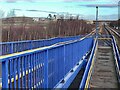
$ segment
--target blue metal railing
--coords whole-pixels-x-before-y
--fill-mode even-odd
[[[86,82],[88,77],[89,77],[88,73],[89,73],[90,68],[92,64],[93,56],[94,58],[95,51],[97,44],[98,40],[97,42],[97,38],[94,42],[94,44],[91,52],[90,57],[87,63],[83,77],[79,87],[80,89],[84,89],[87,82]]]
[[[4,56],[0,56],[0,61],[2,64],[2,88],[21,88],[19,87],[26,88],[53,88],[59,81],[63,79],[68,72],[73,68],[75,64],[77,64],[82,57],[86,53],[92,48],[94,40],[93,38],[85,38],[85,39],[68,42],[64,44],[54,45],[56,46],[50,46],[43,49],[39,48],[36,50],[30,50],[29,52],[25,51],[21,53],[17,53],[9,56],[10,55]]]
[[[69,37],[64,37],[58,38],[60,37],[56,38],[45,39],[47,40],[43,39],[41,40],[29,40],[23,41],[9,42],[4,42],[0,43],[0,47],[1,51],[0,55],[4,55],[14,53],[23,51],[37,48],[47,46],[60,42],[64,42],[65,41],[78,39],[81,37],[79,36],[73,36]]]

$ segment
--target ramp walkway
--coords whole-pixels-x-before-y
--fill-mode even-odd
[[[98,50],[96,55],[96,59],[94,64],[94,68],[92,72],[90,83],[90,88],[118,88],[118,83],[116,71],[115,66],[115,61],[112,47],[107,45],[105,42],[100,42],[102,41],[98,40],[98,47],[97,51]]]

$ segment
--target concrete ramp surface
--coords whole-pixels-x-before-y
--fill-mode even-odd
[[[118,88],[118,83],[117,76],[115,68],[115,61],[112,48],[111,46],[103,45],[102,46],[98,44],[98,49],[95,62],[94,64],[94,68],[91,76],[90,84],[90,88]]]

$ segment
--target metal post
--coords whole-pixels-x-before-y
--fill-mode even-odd
[[[96,38],[98,38],[98,6],[96,6]]]
[[[44,58],[46,58],[46,60],[44,60],[45,67],[44,70],[45,82],[45,86],[43,87],[48,88],[48,60],[49,56],[48,58],[49,53],[48,55],[49,51],[47,48],[46,54]]]
[[[8,60],[7,60],[3,62],[2,63],[2,88],[8,88]]]
[[[0,42],[2,42],[2,18],[0,18]]]
[[[118,3],[118,30],[120,30],[120,0]]]
[[[10,52],[11,54],[15,52],[13,48],[13,44],[15,43],[11,43],[11,46],[8,48],[10,48]]]

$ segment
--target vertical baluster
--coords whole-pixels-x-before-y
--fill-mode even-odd
[[[26,88],[28,88],[28,84],[29,80],[28,76],[29,74],[29,70],[28,66],[29,64],[28,63],[29,59],[29,55],[27,55],[26,60],[26,69],[25,67],[26,71]]]
[[[19,56],[17,63],[19,63],[17,65],[18,69],[17,67],[18,71],[18,88],[20,88],[20,62],[21,64],[20,60],[21,60]]]
[[[45,65],[44,70],[45,82],[45,86],[43,87],[48,88],[48,57],[49,59],[48,54],[48,48],[44,57],[45,58],[44,63]]]
[[[22,61],[22,63],[21,74],[22,84],[22,88],[24,88],[24,57],[22,55],[22,59],[21,57]]]
[[[10,81],[9,79],[10,84],[10,88],[14,88],[12,86],[12,80],[13,76],[12,78],[13,68],[12,69],[13,65],[12,61],[13,61],[11,58],[10,63]]]
[[[39,87],[39,77],[40,79],[39,74],[39,57],[40,51],[37,55],[37,64],[38,68],[37,73],[37,79],[38,89]]]
[[[7,54],[6,49],[6,45],[4,43],[3,48],[4,52],[3,50],[4,54]],[[8,53],[10,53],[9,51]]]
[[[32,72],[33,70],[32,75],[32,79],[33,77],[32,83],[33,85],[32,85],[34,89],[34,79],[35,79],[34,76],[34,71],[35,73],[34,66],[35,68],[34,61],[35,58],[33,57],[35,56],[33,52],[32,59],[32,65],[33,63],[32,67],[33,66],[32,70],[33,68]]]
[[[32,53],[30,56],[30,88],[32,88],[32,78],[33,80],[32,76],[33,72],[32,71],[33,68],[32,63]]]
[[[26,76],[27,78],[26,71],[26,66],[27,56],[24,56],[24,61],[23,59],[24,63],[24,77],[23,75],[24,81],[24,86],[26,89]]]
[[[34,53],[32,56],[32,86],[34,89]]]
[[[16,59],[13,60],[14,66],[13,65],[14,68],[14,88],[16,88]]]
[[[40,71],[40,67],[39,66],[40,60],[39,62],[40,58],[40,54],[42,53],[38,52],[37,57],[37,63],[38,67],[37,76],[37,80],[38,88],[40,88],[39,82],[40,76],[39,77]]]
[[[64,45],[63,51],[64,55],[63,68],[63,83],[64,81],[64,76],[66,72],[65,71],[65,66],[66,62],[65,64],[66,60],[66,45]]]
[[[30,66],[30,62],[31,64],[30,60],[30,56],[29,54],[27,62],[28,64],[28,69],[27,67],[28,73],[28,88],[30,88],[30,84],[31,80],[30,77],[31,79],[30,74],[30,69],[31,71]]]
[[[38,65],[37,74],[37,79],[38,89],[39,87],[39,77],[40,79],[39,74],[39,56],[40,52],[38,52],[37,55],[37,67]]]
[[[34,79],[35,82],[34,84],[36,89],[37,85],[36,81],[37,77],[36,78],[37,67],[36,63],[37,57],[36,59],[37,55],[36,57],[37,54],[35,52],[35,56],[34,59],[35,57],[34,62],[34,69],[35,67],[34,76],[35,81]]]
[[[38,51],[36,54],[36,88],[38,88]],[[37,42],[38,42],[38,41],[37,40]]]
[[[2,63],[2,77],[5,77],[3,78],[2,79],[2,88],[8,88],[8,60],[7,60],[3,62]]]

